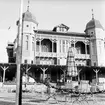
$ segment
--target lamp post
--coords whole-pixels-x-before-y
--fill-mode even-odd
[[[22,41],[21,43],[22,39],[22,14],[23,4],[23,0],[21,0],[20,14],[19,21],[18,35],[17,40],[17,48],[16,57],[17,71],[16,84],[16,104],[14,105],[21,105],[22,103],[22,74],[21,71],[22,73],[21,68],[22,52],[22,45],[21,47],[22,43],[21,45]]]

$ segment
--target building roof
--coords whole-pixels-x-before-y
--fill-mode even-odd
[[[100,22],[97,20],[93,18],[91,18],[93,19],[89,21],[86,25],[85,33],[86,31],[87,30],[93,28],[99,28],[103,29],[103,28]]]
[[[14,45],[14,43],[10,42],[8,42],[8,47],[7,45],[6,49],[13,49]]]
[[[62,23],[58,25],[53,28],[53,32],[55,28],[56,30],[57,27],[61,27],[66,29],[69,30],[69,27]]]
[[[23,20],[21,21],[27,21],[32,22],[36,24],[38,24],[38,22],[37,22],[35,17],[31,12],[30,13],[28,9],[27,11],[22,14],[22,16]],[[19,20],[15,23],[18,25],[19,24]]]
[[[34,15],[30,12],[29,11],[28,9],[27,11],[23,13],[23,21],[28,21],[38,24]]]
[[[82,37],[87,36],[85,37],[89,37],[91,36],[84,34],[86,33],[73,32],[57,32],[50,30],[34,30],[35,33],[44,34],[59,35],[68,36],[75,36]]]

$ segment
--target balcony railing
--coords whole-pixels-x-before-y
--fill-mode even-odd
[[[41,52],[36,52],[36,56],[47,57],[57,57],[57,53],[47,52],[43,52],[39,53]]]
[[[52,52],[54,53],[50,52],[43,52],[39,53],[41,52],[36,52],[36,56],[41,57],[59,57],[66,58],[67,57],[67,53],[56,53]],[[90,59],[90,55],[88,54],[75,54],[75,58],[78,59]]]
[[[75,54],[75,58],[78,59],[90,59],[90,55],[88,54]]]

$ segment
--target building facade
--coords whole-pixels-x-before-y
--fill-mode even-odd
[[[56,26],[51,30],[39,30],[38,27],[38,23],[32,13],[28,10],[24,13],[23,12],[22,29],[22,63],[32,64],[41,65],[51,65],[66,66],[67,61],[67,57],[68,49],[71,47],[75,49],[73,53],[74,53],[75,63],[76,66],[105,66],[105,54],[104,56],[105,50],[105,34],[104,30],[102,26],[98,20],[94,19],[94,17],[88,22],[83,33],[74,32],[70,32],[69,27],[63,24],[60,24]],[[15,63],[16,61],[17,42],[18,34],[19,34],[17,31],[17,37],[12,44],[12,46],[9,42],[7,47],[8,57],[8,62],[11,63]],[[17,21],[17,29],[19,29],[19,21]]]

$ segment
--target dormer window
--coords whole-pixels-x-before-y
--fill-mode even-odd
[[[67,32],[69,29],[69,27],[63,24],[61,24],[53,28],[53,31],[60,32]]]
[[[64,30],[64,28],[63,27],[59,27],[59,29],[62,33]]]

